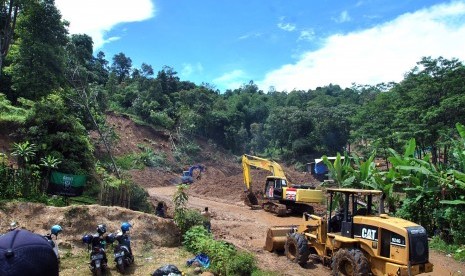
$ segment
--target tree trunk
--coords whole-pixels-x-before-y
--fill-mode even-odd
[[[436,145],[433,145],[431,150],[432,152],[432,163],[435,165],[437,165],[438,156],[437,153],[437,149]]]
[[[447,164],[448,160],[449,161],[447,157],[447,154],[448,150],[447,146],[444,146],[444,153],[443,151],[444,156],[443,160],[444,164]]]

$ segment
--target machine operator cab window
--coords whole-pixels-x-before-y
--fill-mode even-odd
[[[284,179],[278,178],[268,177],[266,183],[265,189],[266,193],[266,197],[270,199],[282,199],[283,195],[283,187],[287,187],[287,181]]]
[[[341,189],[335,188],[333,189],[328,189],[329,194],[329,209],[328,232],[333,233],[341,233],[342,236],[349,237],[353,237],[353,216],[365,216],[375,214],[372,210],[372,196],[378,192],[365,190],[347,189]],[[336,207],[337,203],[338,202],[338,207]]]

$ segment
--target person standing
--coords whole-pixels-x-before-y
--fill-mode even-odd
[[[203,215],[204,220],[203,225],[207,230],[210,234],[211,230],[211,213],[209,211],[208,207],[205,207],[204,211],[201,212],[202,217]]]
[[[164,202],[162,201],[160,202],[159,202],[156,208],[156,215],[160,217],[165,218],[165,209]]]

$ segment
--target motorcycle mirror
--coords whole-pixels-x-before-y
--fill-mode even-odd
[[[17,222],[15,221],[14,221],[10,223],[10,226],[9,231],[11,231],[15,230],[18,226]]]

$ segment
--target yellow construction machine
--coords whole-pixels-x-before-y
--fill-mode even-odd
[[[316,190],[309,186],[301,185],[288,185],[287,179],[281,166],[276,162],[250,155],[242,155],[242,161],[244,181],[247,189],[246,204],[250,206],[258,206],[258,200],[252,188],[252,182],[250,172],[251,166],[269,171],[273,174],[271,176],[267,176],[263,198],[264,199],[261,205],[265,211],[273,212],[279,216],[284,216],[291,212],[296,213],[313,213],[313,207],[308,203],[322,203],[324,198],[322,190]]]
[[[389,216],[385,214],[376,215],[373,210],[373,196],[379,196],[383,193],[378,190],[371,190],[328,188],[328,219],[309,214],[303,214],[303,223],[299,226],[281,226],[273,227],[268,230],[265,248],[269,251],[283,250],[288,259],[303,266],[307,263],[310,254],[316,254],[324,265],[330,266],[334,275],[387,275],[415,275],[433,271],[433,265],[429,262],[428,239],[426,231],[422,226],[406,220]],[[337,212],[332,213],[333,202],[341,202]],[[359,206],[362,202],[364,203],[360,209]]]

